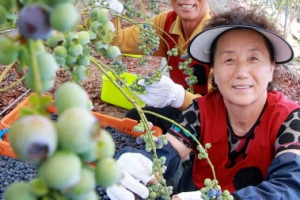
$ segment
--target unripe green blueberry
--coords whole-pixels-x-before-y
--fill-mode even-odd
[[[57,31],[53,31],[51,36],[49,38],[48,36],[47,43],[48,45],[53,48],[54,47],[55,47],[61,44],[65,41],[65,37],[63,33]]]
[[[119,47],[115,46],[110,46],[107,50],[105,56],[110,59],[114,59],[121,55],[121,51],[120,51]]]
[[[30,163],[37,164],[43,161],[49,157],[55,152],[57,145],[57,133],[55,128],[52,122],[47,118],[43,116],[39,115],[31,115],[25,116],[20,118],[13,123],[9,131],[8,139],[14,151],[18,157],[22,160]]]
[[[70,46],[72,43],[76,43],[74,44],[78,43],[79,39],[79,36],[77,32],[69,32],[66,37],[66,41]]]
[[[97,19],[97,14],[100,9],[99,7],[95,7],[91,10],[90,15],[91,19]]]
[[[109,32],[111,33],[115,32],[115,28],[113,23],[110,21],[108,21],[102,25],[101,30],[101,34],[105,35],[109,33]]]
[[[76,66],[74,75],[75,75],[77,80],[80,81],[84,80],[88,76],[88,72],[85,66],[79,65],[80,66]]]
[[[45,182],[48,186],[48,187],[59,190],[64,190],[69,189],[73,186],[79,183],[79,182],[81,178],[81,170],[82,166],[81,161],[78,156],[74,153],[67,151],[66,151],[61,150],[57,151],[49,158],[39,166],[38,171],[38,177]]]
[[[109,10],[105,8],[100,8],[97,13],[97,18],[100,23],[103,24],[109,21],[110,15]]]
[[[94,48],[98,54],[102,55],[105,54],[108,48],[108,44],[103,42],[104,41],[99,40],[101,41],[97,41],[94,46]]]
[[[35,82],[35,76],[34,78],[33,73],[31,69],[29,69],[26,74],[25,79],[25,83],[27,87],[28,88],[32,90],[33,91],[38,92],[36,91]],[[54,85],[55,81],[54,77],[53,79],[45,80],[41,80],[40,84],[41,86],[41,92],[45,92],[52,88]]]
[[[5,37],[0,39],[0,64],[7,65],[13,63],[17,58],[19,54],[18,46],[11,40],[8,38]]]
[[[87,66],[91,63],[90,62],[89,56],[80,56],[77,60],[77,64],[83,66]]]
[[[88,32],[90,36],[90,40],[95,40],[97,37],[97,33],[91,30],[88,30]]]
[[[112,158],[104,158],[106,159],[101,159],[101,160],[97,162],[97,165],[95,170],[96,174],[96,181],[99,186],[103,187],[107,187],[117,183],[120,181],[122,175],[121,168],[117,165],[116,161]]]
[[[82,87],[75,83],[69,82],[65,82],[58,88],[55,94],[55,103],[59,114],[61,114],[66,110],[70,108],[75,107],[81,108],[89,110],[88,107],[90,103],[88,94],[87,93]]]
[[[95,117],[89,110],[81,108],[74,107],[66,110],[59,116],[58,120],[56,125],[59,139],[60,148],[74,152],[80,154],[85,152],[91,149],[91,145],[94,141],[93,137],[99,133],[99,128],[98,121]]]
[[[90,43],[90,36],[88,32],[86,31],[80,31],[78,34],[80,44],[83,46],[86,45]]]
[[[72,199],[80,198],[80,199],[93,191],[94,191],[96,183],[94,170],[93,170],[88,167],[83,167],[81,171],[81,177],[80,182],[75,185],[71,188],[70,192],[66,195]]]
[[[5,192],[4,200],[15,200],[19,199],[26,200],[37,200],[37,198],[31,190],[30,186],[28,183],[24,182],[15,182],[8,186],[8,187]]]
[[[101,130],[101,133],[99,138],[97,142],[97,155],[98,159],[111,158],[115,153],[115,144],[113,139],[110,133],[105,130]]]
[[[51,80],[55,78],[57,70],[59,69],[59,67],[56,61],[54,56],[52,54],[45,52],[46,53],[41,53],[37,54],[37,62],[39,70],[39,73],[41,77],[42,81],[47,80]]]
[[[77,24],[79,22],[80,16],[74,5],[73,5],[69,3],[62,3],[55,6],[50,15],[50,23],[52,27],[56,30],[60,31],[64,33],[69,31],[73,29]]]
[[[82,196],[76,198],[76,200],[99,200],[99,197],[97,193],[95,192],[97,191],[92,191]]]
[[[76,57],[80,55],[82,55],[83,49],[82,45],[80,44],[70,44],[72,45],[68,48],[68,52],[71,56]]]
[[[91,147],[92,148],[87,151],[81,154],[79,154],[79,155],[82,160],[82,161],[87,162],[93,162],[97,160],[98,159],[97,156],[97,144],[98,143],[94,142],[90,144]]]
[[[55,56],[56,61],[59,66],[65,66],[66,62],[66,58],[56,57]]]
[[[77,62],[77,57],[72,56],[68,54],[66,58],[66,64],[70,66],[74,66]]]
[[[55,57],[64,58],[66,58],[68,54],[68,50],[63,46],[58,46],[54,48],[54,53]]]
[[[97,21],[93,21],[91,24],[91,30],[96,33],[98,33],[100,31],[102,24],[101,23]]]

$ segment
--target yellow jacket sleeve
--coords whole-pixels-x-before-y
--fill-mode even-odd
[[[138,51],[138,45],[140,32],[140,28],[136,25],[133,25],[129,27],[123,28],[121,26],[120,19],[117,17],[115,17],[111,20],[114,24],[116,29],[115,33],[116,35],[113,39],[112,43],[110,44],[118,46],[123,54],[142,54],[144,53]],[[155,16],[150,20],[153,24],[152,28],[156,30],[156,34],[160,37],[164,34],[162,30],[164,27],[165,22],[168,11],[167,11]],[[164,43],[160,41],[160,44],[158,48],[158,51],[154,52],[155,57],[156,56],[164,56]]]

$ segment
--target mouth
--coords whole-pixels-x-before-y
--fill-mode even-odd
[[[180,4],[180,8],[181,7],[185,9],[191,9],[196,5],[192,4]]]
[[[237,85],[235,86],[231,86],[235,89],[249,89],[253,87],[252,85]]]

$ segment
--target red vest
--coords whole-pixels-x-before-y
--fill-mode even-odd
[[[210,71],[210,69],[207,64],[200,63],[193,60],[189,67],[200,68],[202,68],[200,73],[206,75],[202,76],[197,76],[197,74],[195,74],[198,78],[198,84],[193,84],[193,89],[195,93],[204,95],[207,94],[208,90],[208,84],[207,82]],[[169,57],[168,66],[172,66],[172,70],[169,71],[171,79],[176,83],[182,85],[185,89],[189,88],[188,84],[186,83],[185,78],[188,76],[183,73],[184,70],[180,70],[178,67],[178,63],[180,62],[184,62],[184,60],[180,59],[180,55],[176,56],[170,56],[170,57],[167,55],[167,51],[166,49],[165,56],[167,58]],[[163,33],[163,36],[164,40],[168,43],[170,50],[176,46],[173,40],[177,43],[178,43],[178,35],[173,34],[169,33],[169,31],[173,23],[176,19],[177,18],[177,14],[173,11],[172,11],[167,14],[165,25],[163,30],[169,35]]]
[[[198,102],[200,110],[201,130],[200,142],[203,146],[207,143],[211,143],[211,147],[208,151],[209,157],[214,167],[215,167],[216,177],[223,190],[228,189],[231,193],[237,190],[233,187],[233,180],[235,175],[240,169],[252,166],[258,167],[261,171],[264,179],[265,180],[268,168],[275,155],[274,150],[275,152],[274,146],[277,135],[281,125],[286,119],[289,114],[300,106],[292,101],[286,100],[283,94],[276,91],[268,92],[267,102],[267,106],[261,118],[260,124],[255,128],[254,132],[255,136],[250,145],[247,156],[244,160],[237,164],[233,167],[228,169],[224,167],[228,159],[228,139],[227,126],[226,109],[221,94],[217,92],[212,92],[201,98],[198,98]],[[196,156],[193,171],[193,180],[197,188],[200,189],[204,186],[204,182],[205,178],[213,178],[211,169],[207,163],[206,159],[199,160]]]

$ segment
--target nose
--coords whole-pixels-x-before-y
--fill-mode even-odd
[[[235,69],[235,78],[242,79],[248,78],[249,76],[249,69],[250,69],[247,63],[248,62],[240,61],[238,62],[237,63]]]

